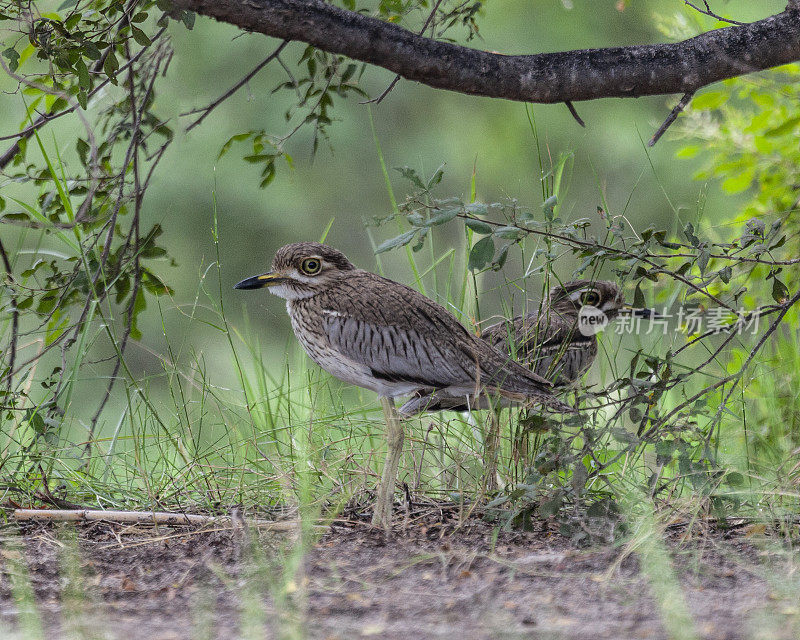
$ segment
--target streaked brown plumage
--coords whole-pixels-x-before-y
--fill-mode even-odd
[[[499,350],[506,352],[558,387],[567,387],[575,384],[590,367],[596,357],[598,349],[596,335],[583,335],[577,328],[581,306],[590,305],[603,311],[609,320],[613,320],[625,305],[620,288],[614,282],[604,281],[576,280],[552,288],[547,300],[539,312],[518,316],[509,321],[502,321],[487,328],[482,335],[483,340]],[[418,394],[401,407],[401,412],[411,414],[423,411],[437,411],[446,410],[459,411],[486,407],[487,403],[481,399],[458,397],[441,392],[432,395]]]
[[[355,267],[340,252],[319,243],[297,243],[280,248],[274,259],[272,275],[266,280],[247,280],[236,286],[240,288],[269,285],[273,293],[285,298],[295,334],[311,358],[332,375],[390,398],[409,394],[420,389],[445,389],[454,394],[472,393],[479,387],[518,400],[529,398],[564,409],[549,391],[550,383],[529,371],[472,334],[441,306],[409,287]],[[303,261],[320,260],[320,270],[312,275],[303,272]]]
[[[393,491],[399,452],[394,423],[396,416],[390,399],[418,391],[424,393],[440,390],[448,395],[464,397],[484,390],[517,401],[533,401],[545,404],[555,411],[568,412],[573,410],[555,398],[549,390],[550,383],[470,333],[447,310],[409,287],[355,267],[341,252],[319,243],[305,242],[286,245],[275,254],[271,273],[246,279],[235,286],[240,289],[268,287],[278,296],[285,298],[294,333],[312,359],[329,373],[345,381],[373,390],[390,401],[382,402],[389,427],[390,450],[380,492],[375,521],[387,525],[392,503],[385,504],[382,496]]]

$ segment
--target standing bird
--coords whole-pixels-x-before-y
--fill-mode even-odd
[[[604,281],[578,280],[553,287],[539,312],[519,316],[490,326],[482,334],[482,339],[495,348],[507,353],[531,369],[537,375],[550,381],[557,387],[568,388],[575,385],[594,362],[598,351],[596,327],[581,326],[581,309],[592,308],[600,311],[608,321],[615,319],[622,310],[629,310],[641,317],[654,316],[649,309],[634,309],[626,305],[620,288],[614,282]],[[402,413],[412,414],[427,411],[460,411],[487,408],[486,398],[465,397],[437,391],[431,394],[419,393],[400,408]]]
[[[393,398],[417,392],[430,393],[439,390],[453,397],[480,393],[481,389],[518,402],[531,400],[545,404],[558,412],[572,412],[571,408],[555,398],[549,391],[550,383],[514,361],[468,331],[447,310],[411,288],[355,267],[341,252],[320,243],[302,242],[287,245],[278,250],[273,260],[271,272],[245,279],[234,286],[238,289],[255,289],[269,287],[271,292],[285,299],[294,333],[312,360],[337,378],[374,391],[379,395],[387,425],[388,449],[372,523],[390,527],[392,498],[403,441],[403,432]]]

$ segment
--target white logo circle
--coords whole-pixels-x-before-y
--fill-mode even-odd
[[[609,324],[609,319],[603,311],[596,307],[589,305],[585,305],[581,307],[578,316],[578,329],[581,334],[585,336],[592,336],[603,330]]]

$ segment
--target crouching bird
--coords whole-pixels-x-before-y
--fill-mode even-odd
[[[553,287],[538,311],[502,321],[487,328],[480,337],[489,345],[513,357],[541,377],[553,383],[556,391],[565,390],[575,386],[593,363],[598,353],[597,332],[624,311],[643,318],[660,317],[650,309],[631,307],[625,303],[622,292],[618,285],[609,281],[575,280]],[[488,408],[490,400],[484,396],[457,397],[444,390],[427,393],[418,392],[400,408],[401,412],[412,414],[424,411],[463,411]]]
[[[243,280],[234,286],[238,289],[255,289],[269,287],[271,292],[285,299],[294,333],[312,360],[336,378],[377,392],[386,420],[388,449],[372,520],[374,524],[388,529],[391,523],[392,499],[404,436],[393,398],[414,393],[424,394],[440,391],[452,397],[465,397],[483,392],[521,402],[531,401],[541,403],[556,412],[573,412],[570,407],[556,399],[550,391],[551,383],[517,363],[468,331],[444,308],[411,288],[354,266],[341,252],[320,243],[304,242],[285,245],[274,256],[271,272]]]

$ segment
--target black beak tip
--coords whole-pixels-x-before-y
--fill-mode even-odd
[[[633,310],[633,314],[638,317],[648,319],[656,319],[664,317],[652,308],[638,308]]]
[[[257,277],[252,277],[241,281],[234,285],[234,289],[241,290],[249,290],[262,288],[264,285],[262,280]]]

